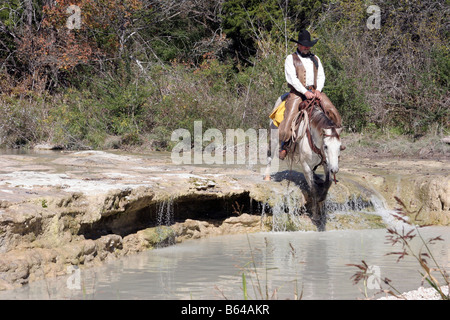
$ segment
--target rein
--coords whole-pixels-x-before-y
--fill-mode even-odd
[[[318,165],[315,166],[313,170],[315,171],[317,168],[319,166],[326,162],[325,157],[322,150],[317,147],[313,141],[310,129],[310,123],[313,110],[315,106],[319,106],[322,111],[324,111],[318,102],[317,99],[311,99],[311,100],[304,109],[305,111],[309,113],[309,122],[306,129],[307,139],[308,137],[309,144],[312,150],[320,157],[321,161]]]
[[[312,113],[315,106],[318,106],[322,111],[325,114],[324,110],[320,104],[317,99],[311,99],[311,101],[303,108],[303,112],[307,114],[309,119],[304,119],[309,122],[308,123],[306,127],[306,133],[310,147],[320,158],[321,159],[320,163],[315,166],[313,170],[314,171],[321,165],[322,165],[326,162],[326,158],[323,153],[322,149],[317,147],[313,141],[311,132],[310,127]],[[331,137],[334,135],[329,135],[325,134],[322,136],[327,137]],[[334,173],[334,180],[335,184],[337,183],[336,178]],[[296,141],[297,140],[303,136],[304,135],[297,137]]]

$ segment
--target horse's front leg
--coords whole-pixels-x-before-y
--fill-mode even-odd
[[[326,163],[326,162],[323,163],[323,167],[325,178],[325,183],[326,185],[331,184],[331,174],[329,169]]]
[[[303,167],[303,171],[309,188],[308,206],[311,214],[311,218],[314,224],[318,225],[320,218],[320,208],[319,197],[318,193],[319,189],[314,180],[314,172],[308,164],[302,163]]]
[[[304,175],[307,183],[310,190],[310,193],[313,194],[315,190],[314,185],[315,185],[314,180],[314,173],[313,171],[308,164],[304,161],[301,162],[301,163],[303,170]]]

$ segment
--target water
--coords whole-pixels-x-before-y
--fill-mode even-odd
[[[362,298],[362,283],[355,286],[350,278],[358,269],[346,264],[359,264],[363,259],[368,265],[378,267],[382,278],[387,277],[392,280],[393,285],[402,292],[417,289],[421,284],[420,267],[414,259],[408,257],[397,263],[397,256],[385,256],[387,252],[398,251],[399,247],[393,247],[385,241],[386,232],[383,228],[372,230],[345,230],[322,232],[273,232],[244,235],[222,236],[190,241],[170,247],[152,250],[108,263],[101,267],[80,270],[80,289],[69,288],[70,276],[36,282],[14,291],[0,292],[1,299],[159,299],[243,299],[242,274],[246,275],[248,294],[251,298],[265,298],[266,294],[277,299],[294,299],[296,293],[303,292],[302,299],[353,299]],[[450,227],[428,227],[421,229],[421,233],[425,238],[440,235],[445,239],[432,246],[432,250],[439,263],[450,272]],[[414,240],[413,245],[417,251],[419,242]],[[377,291],[369,288],[368,294],[372,295]]]

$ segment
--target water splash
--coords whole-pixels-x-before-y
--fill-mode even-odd
[[[366,196],[358,195],[353,195],[343,203],[335,200],[333,194],[329,194],[324,204],[323,213],[327,215],[340,214],[362,213],[379,216],[387,227],[400,231],[403,229],[407,231],[414,227],[396,218],[397,213],[389,207],[386,201],[382,195],[374,189],[367,190]],[[307,214],[305,206],[303,205],[304,201],[301,191],[295,188],[283,188],[282,193],[280,190],[274,191],[270,199],[261,205],[261,215],[263,216],[271,212],[272,216],[272,232],[278,232],[304,230],[305,226],[305,218]],[[408,222],[408,217],[403,218]]]
[[[374,210],[375,211],[370,213],[380,216],[387,227],[392,228],[398,231],[403,230],[407,231],[415,227],[396,218],[397,213],[393,210],[389,209],[385,199],[381,196],[377,195],[372,195],[371,200]],[[406,216],[401,218],[405,219],[403,220],[409,221],[409,217]]]
[[[334,195],[330,194],[327,198],[325,202],[325,208],[326,212],[335,213],[359,212],[365,211],[369,208],[373,208],[373,204],[372,201],[366,199],[361,196],[354,195],[344,203],[339,202],[335,200]]]

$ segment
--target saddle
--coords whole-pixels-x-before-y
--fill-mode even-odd
[[[286,155],[290,153],[291,155],[295,151],[296,145],[297,140],[301,139],[306,133],[309,143],[313,151],[318,154],[323,158],[322,152],[316,147],[312,141],[311,133],[306,122],[308,122],[311,117],[312,111],[315,107],[320,108],[331,121],[338,127],[342,127],[342,122],[341,117],[339,113],[333,104],[320,102],[316,99],[310,100],[305,100],[300,103],[298,109],[297,113],[293,119],[291,126],[290,134],[290,138],[281,148],[286,150],[281,159],[283,160]],[[301,132],[298,136],[299,129],[303,122],[303,126],[300,131]],[[346,149],[343,146],[341,150]],[[282,150],[279,155],[282,155]]]
[[[310,100],[304,100],[299,104],[298,111],[292,122],[291,127],[291,137],[288,141],[284,146],[288,153],[294,153],[296,146],[296,141],[302,137],[306,133],[308,136],[309,141],[312,148],[317,154],[318,150],[314,150],[314,145],[311,139],[310,132],[307,125],[305,124],[300,135],[301,136],[297,136],[300,126],[304,120],[308,121],[312,112],[312,109],[316,106],[320,107],[324,111],[322,105],[315,99]],[[305,113],[309,116],[305,119]]]

